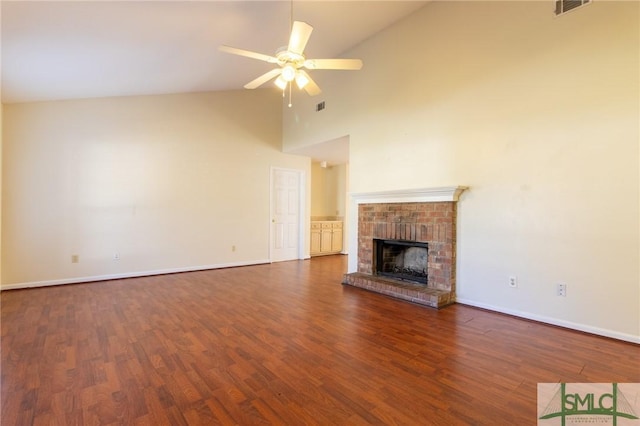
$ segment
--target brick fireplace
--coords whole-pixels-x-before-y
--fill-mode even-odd
[[[455,302],[456,230],[457,208],[458,197],[465,187],[450,187],[398,192],[353,194],[357,207],[357,271],[345,275],[343,284],[354,286],[436,308],[440,308]],[[397,240],[409,245],[414,242],[428,247],[426,275],[426,283],[408,279],[397,279],[376,272],[376,243],[382,240]]]

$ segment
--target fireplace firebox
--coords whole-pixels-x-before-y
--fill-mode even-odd
[[[402,240],[378,239],[374,239],[374,257],[373,261],[375,274],[405,281],[410,281],[427,285],[428,279],[428,243]]]

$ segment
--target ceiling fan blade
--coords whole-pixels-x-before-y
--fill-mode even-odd
[[[254,89],[260,86],[268,81],[272,79],[281,73],[281,68],[276,68],[260,76],[243,86],[247,89]]]
[[[251,51],[236,48],[224,45],[220,45],[219,50],[224,52],[256,59],[271,63],[277,63],[278,59],[272,56]]]
[[[304,67],[311,70],[318,69],[343,70],[358,70],[362,68],[363,62],[359,59],[307,59],[304,63]]]
[[[299,21],[294,21],[292,29],[288,46],[288,51],[295,53],[299,55],[302,55],[311,34],[313,27],[305,22]]]
[[[310,96],[314,96],[317,95],[321,93],[321,89],[319,87],[311,77],[303,70],[298,70],[298,73],[304,76],[307,80],[307,82],[305,86],[304,85],[304,89]]]

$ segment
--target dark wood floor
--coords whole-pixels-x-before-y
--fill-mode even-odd
[[[446,425],[536,425],[536,387],[538,382],[640,382],[640,346],[545,325],[460,305],[434,310],[339,284],[347,262],[342,255],[303,261],[76,285],[7,291],[1,293],[1,396],[3,425],[210,425],[214,424],[357,425],[361,424]]]

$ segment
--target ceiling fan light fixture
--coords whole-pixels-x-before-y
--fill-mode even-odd
[[[286,64],[282,69],[281,76],[286,82],[290,82],[294,80],[297,74],[296,69],[293,65],[289,64]]]
[[[287,88],[288,81],[285,80],[281,74],[274,82],[276,86],[282,90],[285,90],[286,86]]]
[[[309,78],[307,78],[307,76],[302,73],[298,72],[295,78],[295,80],[297,85],[299,89],[303,89],[309,82]]]

